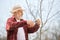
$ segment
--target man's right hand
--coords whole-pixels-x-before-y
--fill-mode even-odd
[[[28,28],[34,27],[34,25],[35,25],[33,21],[29,20],[27,22],[28,26],[29,24]]]

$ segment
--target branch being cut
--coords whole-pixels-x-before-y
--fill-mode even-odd
[[[43,0],[41,0],[40,3],[40,14],[39,14],[41,19],[41,23],[40,34],[40,38],[39,39],[41,40],[41,33],[43,25],[42,16],[42,4]]]
[[[41,0],[40,3],[40,16],[42,22],[42,4],[43,0]]]

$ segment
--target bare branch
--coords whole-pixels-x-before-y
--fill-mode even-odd
[[[41,20],[41,26],[40,30],[41,30],[43,26],[42,15],[42,6],[43,0],[41,0],[40,3],[40,15],[39,13]]]
[[[40,3],[40,14],[39,14],[41,19],[41,23],[40,34],[40,40],[41,40],[41,33],[43,25],[42,18],[42,4],[43,0],[41,0]]]
[[[50,10],[49,11],[47,15],[46,22],[45,20],[44,26],[46,24],[50,13],[51,13],[53,7],[54,1],[55,0],[53,0],[51,4]]]
[[[58,14],[59,14],[60,10],[58,11],[50,17],[49,17],[44,25],[52,18]]]
[[[37,13],[39,13],[39,9],[40,11],[39,6],[40,2],[39,1],[41,0],[38,0],[37,6],[36,16],[37,18],[37,15],[40,15],[38,14]]]
[[[40,3],[40,16],[42,22],[42,4],[43,0],[41,0]]]
[[[60,10],[54,14],[50,17],[47,19],[49,20],[58,14],[59,14]]]
[[[28,8],[30,12],[30,13],[33,17],[35,20],[36,18],[33,14],[30,8],[29,7],[28,1],[26,0],[25,0]]]

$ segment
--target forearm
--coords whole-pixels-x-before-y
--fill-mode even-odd
[[[32,33],[36,32],[39,28],[39,25],[37,24],[35,24],[34,27],[30,28],[28,28],[28,33]]]
[[[22,21],[20,22],[12,22],[11,26],[12,24],[12,26],[17,28],[20,27],[21,27],[27,24],[27,22],[26,21]]]
[[[27,22],[25,21],[18,22],[8,21],[6,27],[7,30],[13,30],[19,27],[23,27],[22,26],[27,24]]]

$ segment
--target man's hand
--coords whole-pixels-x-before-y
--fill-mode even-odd
[[[41,22],[41,21],[42,20],[38,19],[35,21],[39,26]]]
[[[34,27],[34,25],[35,25],[33,21],[29,20],[27,22],[28,26],[29,24],[28,28]]]

